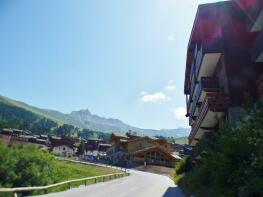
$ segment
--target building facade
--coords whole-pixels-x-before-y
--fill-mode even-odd
[[[172,167],[178,162],[181,158],[172,154],[173,150],[173,145],[165,141],[165,140],[153,137],[133,135],[127,133],[127,136],[123,135],[113,134],[111,136],[110,142],[112,146],[111,147],[108,152],[111,159],[113,163],[117,165],[128,166],[135,166],[148,164],[153,165],[158,165]]]
[[[3,129],[0,133],[0,140],[9,145],[13,144],[20,145],[35,145],[39,147],[40,149],[45,150],[49,150],[50,148],[48,139],[43,139],[43,137],[31,135],[27,132],[22,130],[12,129]]]
[[[263,0],[238,0],[236,1],[229,1],[200,5],[197,12],[189,41],[187,52],[184,91],[186,96],[187,114],[191,128],[191,132],[189,136],[189,145],[196,146],[201,138],[211,136],[217,129],[221,122],[234,122],[242,112],[242,106],[249,96],[255,103],[263,97],[263,35],[262,31],[263,23]]]
[[[51,151],[58,156],[65,157],[70,157],[75,155],[77,151],[77,149],[74,144],[75,142],[71,139],[64,137],[58,137],[52,136],[50,137]]]

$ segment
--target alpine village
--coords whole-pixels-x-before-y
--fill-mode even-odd
[[[118,124],[123,124],[115,120],[103,119],[88,112],[81,111],[70,114],[65,114],[55,111],[42,109],[2,96],[0,98],[0,196],[27,196],[55,194],[59,196],[104,196],[108,195],[117,196],[141,196],[234,197],[263,197],[263,0],[230,0],[203,4],[198,5],[187,47],[185,65],[180,65],[185,71],[183,88],[186,99],[185,107],[187,119],[189,126],[186,130],[187,135],[176,137],[160,133],[153,134],[138,128],[128,126],[123,129],[113,128]],[[88,122],[96,119],[102,122],[96,126],[88,127]],[[92,118],[82,121],[81,117],[86,116],[85,112]],[[104,127],[107,121],[111,121],[111,127]],[[111,191],[119,184],[118,189]],[[105,190],[105,195],[99,192]]]

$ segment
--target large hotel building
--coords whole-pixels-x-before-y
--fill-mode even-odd
[[[210,137],[218,128],[221,122],[232,122],[239,116],[242,111],[242,106],[248,95],[256,102],[263,98],[263,0],[235,0],[201,5],[198,8],[188,45],[185,76],[184,92],[186,96],[187,110],[187,117],[189,117],[189,124],[191,127],[191,132],[189,136],[189,145],[196,146],[201,138],[206,137]]]

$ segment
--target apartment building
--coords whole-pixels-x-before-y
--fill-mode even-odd
[[[242,111],[242,106],[248,96],[255,102],[263,98],[263,33],[262,29],[263,25],[263,0],[240,0],[238,1],[227,1],[200,5],[198,8],[189,41],[187,51],[184,91],[186,96],[187,114],[191,128],[191,132],[189,136],[189,145],[196,146],[201,138],[211,136],[217,129],[221,122],[227,121],[231,122],[235,121]]]

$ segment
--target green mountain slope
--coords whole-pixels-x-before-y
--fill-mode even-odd
[[[0,128],[14,128],[28,130],[32,131],[33,133],[44,134],[50,133],[51,129],[58,126],[58,123],[52,119],[45,116],[39,113],[33,111],[26,106],[23,108],[21,107],[22,103],[17,103],[4,97],[0,97]]]
[[[39,116],[44,117],[59,123],[63,123],[58,119],[54,118],[56,117],[48,114],[50,113],[45,113],[45,110],[42,110],[38,108],[34,107],[22,102],[18,101],[2,96],[0,96],[0,103],[15,107],[20,108],[33,113]]]
[[[166,130],[164,129],[161,130],[143,129],[131,126],[117,119],[107,118],[101,117],[93,114],[88,110],[73,111],[73,112],[69,114],[65,114],[58,111],[38,108],[19,101],[14,100],[0,95],[0,106],[1,104],[0,113],[0,119],[2,116],[2,122],[8,116],[10,119],[10,112],[8,112],[7,107],[13,114],[13,118],[16,119],[15,122],[19,121],[20,117],[22,122],[23,118],[20,114],[24,113],[31,116],[35,116],[35,121],[44,121],[44,122],[48,120],[54,123],[59,125],[66,124],[81,128],[108,133],[114,132],[121,133],[125,133],[130,130],[134,131],[140,134],[152,136],[159,135],[166,137],[170,136],[175,138],[188,136],[190,130],[185,128],[173,129]],[[27,125],[32,123],[27,121]],[[14,112],[19,112],[19,115]],[[0,127],[1,125],[1,118],[0,120]]]
[[[33,113],[36,115],[40,116],[40,117],[49,119],[61,125],[63,124],[67,124],[75,126],[81,128],[85,128],[85,125],[66,114],[53,110],[43,109],[32,106],[27,104],[23,102],[18,101],[2,96],[0,96],[0,103],[15,107],[20,108]]]

